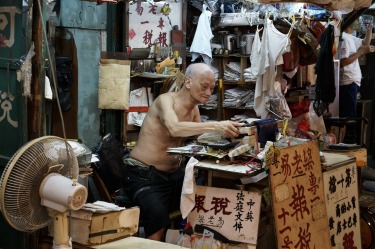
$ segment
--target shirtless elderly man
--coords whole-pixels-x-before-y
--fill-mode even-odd
[[[125,159],[124,176],[124,189],[135,205],[139,206],[141,211],[141,218],[144,222],[145,234],[147,238],[155,240],[164,240],[165,232],[170,223],[169,216],[172,206],[179,204],[184,173],[184,168],[180,168],[180,156],[171,155],[166,152],[168,148],[182,146],[186,138],[208,132],[219,132],[225,137],[236,137],[240,134],[237,127],[243,124],[229,121],[202,122],[197,104],[206,104],[215,87],[214,73],[208,65],[201,63],[189,65],[186,71],[184,85],[180,91],[162,94],[154,101],[145,118],[141,128],[136,146],[131,152],[129,158]]]

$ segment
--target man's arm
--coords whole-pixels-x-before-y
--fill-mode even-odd
[[[370,52],[370,47],[369,45],[371,41],[372,37],[372,25],[370,25],[367,27],[367,31],[364,39],[362,40],[362,44],[356,52],[357,53],[352,54],[348,57],[346,58],[342,58],[340,61],[340,67],[344,67],[352,63],[356,60],[361,56],[366,54]]]
[[[173,108],[173,97],[166,95],[159,99],[157,106],[159,113],[160,121],[165,125],[169,132],[172,137],[186,137],[193,136],[201,134],[208,132],[216,132],[221,133],[225,137],[236,137],[239,135],[239,131],[236,127],[242,126],[243,124],[236,122],[228,121],[200,122],[193,122],[179,121],[176,113]],[[196,108],[194,111],[194,116],[193,120],[201,120],[196,116],[198,111]]]
[[[350,56],[346,58],[342,58],[340,61],[340,67],[344,67],[352,63],[356,60],[361,56],[365,54],[366,54],[366,47],[369,47],[367,46],[361,46],[355,53],[350,55]]]

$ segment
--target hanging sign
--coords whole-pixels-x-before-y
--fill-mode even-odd
[[[4,47],[8,47],[8,48],[12,47],[15,41],[15,16],[16,14],[20,14],[21,12],[17,7],[13,6],[10,6],[6,7],[0,7],[0,48]]]
[[[273,206],[273,213],[275,221],[276,233],[277,241],[279,249],[292,248],[330,248],[329,232],[327,214],[324,199],[323,177],[322,175],[318,145],[316,141],[312,141],[300,145],[288,147],[280,149],[272,147],[273,152],[272,159],[269,166]]]
[[[258,229],[260,215],[261,195],[259,192],[255,192],[227,189],[199,186],[195,186],[195,207],[187,218],[195,230],[198,225],[218,232],[229,240],[247,243],[255,245],[257,241]]]
[[[324,189],[326,199],[325,200],[327,208],[327,213],[329,224],[331,248],[344,249],[348,249],[361,248],[360,218],[359,209],[358,190],[357,169],[356,162],[336,168],[323,173]]]
[[[155,44],[159,47],[166,47],[170,46],[170,32],[175,25],[181,28],[182,22],[182,3],[174,1],[152,2],[151,1],[145,2],[139,0],[129,6],[129,31],[128,35],[129,39],[129,46],[133,48],[140,48],[153,47]]]

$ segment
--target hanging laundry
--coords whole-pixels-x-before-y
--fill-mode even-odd
[[[265,64],[266,68],[264,73],[258,76],[255,89],[254,109],[257,116],[263,118],[267,118],[269,106],[268,99],[269,96],[275,96],[275,89],[274,85],[275,79],[276,66],[283,63],[282,57],[281,55],[288,51],[291,42],[288,34],[284,34],[278,31],[271,20],[267,19],[266,24],[265,22],[262,38],[260,55],[267,56],[269,65]],[[263,69],[258,72],[262,73]]]
[[[199,18],[197,27],[194,38],[192,44],[190,48],[190,52],[192,53],[192,61],[195,61],[201,55],[205,63],[210,65],[212,60],[212,55],[211,46],[210,42],[213,37],[213,35],[211,29],[210,22],[212,13],[210,11],[206,10],[206,6],[207,5],[203,4],[202,12]]]
[[[257,76],[261,75],[265,73],[265,68],[269,66],[268,56],[267,41],[265,36],[261,42],[260,36],[260,32],[263,28],[259,29],[257,25],[257,29],[254,37],[251,54],[250,53],[251,71],[252,74]],[[268,28],[266,24],[264,28]],[[265,33],[265,30],[263,30],[263,33]]]
[[[332,49],[334,42],[334,27],[330,24],[322,35],[320,39],[320,51],[317,62],[315,66],[315,70],[317,77],[316,82],[316,86],[315,90],[316,96],[313,106],[316,113],[318,117],[325,113],[328,109],[329,104],[335,101],[336,93],[333,56]]]

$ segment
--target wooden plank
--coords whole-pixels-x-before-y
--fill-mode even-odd
[[[326,211],[322,175],[318,145],[317,141],[311,141],[301,145],[288,147],[281,149],[272,149],[274,159],[269,166],[270,170],[270,178],[273,207],[273,213],[275,221],[276,233],[278,248],[330,248],[329,232],[328,221]]]
[[[101,52],[101,59],[109,59],[124,60],[128,60],[129,58],[129,54],[125,52]]]
[[[362,149],[352,150],[328,150],[324,151],[324,153],[325,157],[329,157],[328,156],[336,158],[343,157],[343,156],[350,157],[355,157],[357,165],[357,166],[362,167],[366,166],[367,164],[367,149],[365,148],[360,148]]]

